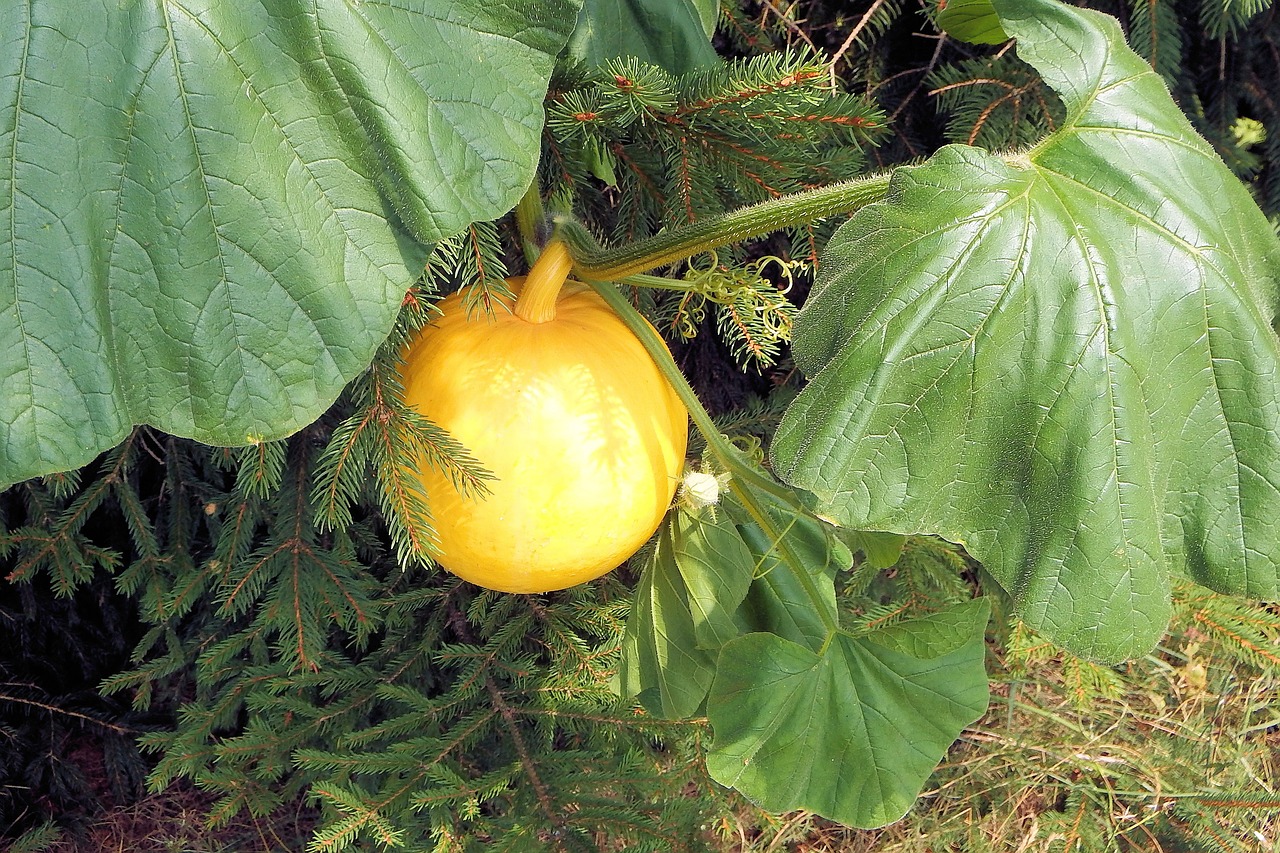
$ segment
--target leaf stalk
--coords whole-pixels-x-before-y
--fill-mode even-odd
[[[624,280],[630,285],[682,289],[667,280],[643,274],[651,270],[746,239],[832,216],[850,214],[887,196],[892,174],[886,172],[780,197],[709,218],[614,249],[603,248],[580,223],[566,215],[556,217],[556,236],[546,248],[567,247],[575,274],[590,285],[614,309],[644,346],[684,403],[696,428],[702,433],[713,456],[731,475],[730,488],[800,582],[828,630],[827,644],[839,630],[839,618],[750,487],[761,490],[802,512],[806,511],[787,488],[757,471],[719,431],[670,355],[660,336],[610,282]]]
[[[556,216],[557,236],[568,245],[574,259],[575,272],[587,281],[615,281],[679,261],[697,254],[794,225],[807,224],[826,217],[850,214],[887,196],[892,173],[882,172],[865,177],[775,198],[667,231],[646,239],[611,249],[603,248],[580,223],[565,215]]]

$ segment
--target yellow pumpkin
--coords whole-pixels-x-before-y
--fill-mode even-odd
[[[458,439],[495,478],[487,496],[462,496],[447,477],[423,460],[418,467],[432,510],[440,566],[469,581],[493,590],[528,593],[563,589],[601,576],[633,554],[660,525],[677,486],[686,448],[688,412],[640,342],[605,302],[586,285],[566,280],[572,262],[563,245],[553,240],[528,276],[507,280],[518,301],[469,316],[456,293],[437,304],[443,314],[422,330],[406,349],[402,377],[407,403]]]

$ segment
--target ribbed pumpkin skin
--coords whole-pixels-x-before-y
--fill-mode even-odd
[[[443,315],[421,331],[408,348],[402,375],[407,402],[459,440],[496,478],[487,497],[461,497],[448,479],[426,463],[419,465],[438,537],[438,563],[456,575],[489,589],[519,593],[545,592],[569,587],[601,576],[633,554],[659,526],[676,489],[687,445],[687,411],[640,343],[599,296],[583,285],[570,281],[561,289],[553,321],[529,323],[498,305],[490,318],[480,311],[469,319],[457,293],[438,303]],[[524,278],[512,278],[507,284],[518,295]]]

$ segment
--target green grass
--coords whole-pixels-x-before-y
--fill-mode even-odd
[[[1183,853],[1193,851],[1280,852],[1280,618],[1275,609],[1216,596],[1188,585],[1177,590],[1178,618],[1162,646],[1146,657],[1112,669],[1075,658],[1017,628],[992,647],[992,703],[986,716],[964,733],[905,820],[877,831],[851,831],[804,813],[769,818],[741,808],[718,827],[725,851],[840,851],[844,853],[983,853],[987,851]]]

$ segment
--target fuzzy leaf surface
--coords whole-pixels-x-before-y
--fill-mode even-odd
[[[886,201],[865,208],[834,236],[824,260],[825,275],[795,322],[794,357],[811,382],[786,413],[772,448],[782,478],[817,495],[823,510],[853,528],[934,533],[963,544],[1013,595],[1022,618],[1082,656],[1114,661],[1146,653],[1158,639],[1169,619],[1171,574],[1179,571],[1218,591],[1264,599],[1277,597],[1280,534],[1280,347],[1274,329],[1280,293],[1280,241],[1247,192],[1180,112],[1157,74],[1126,46],[1113,18],[1046,0],[993,0],[1002,25],[1067,107],[1066,123],[1022,156],[1001,158],[962,145],[947,147],[921,166],[899,169]]]
[[[0,364],[0,485],[81,465],[142,422],[211,444],[239,445],[289,434],[314,420],[364,366],[390,330],[406,288],[421,271],[426,244],[509,210],[528,184],[538,155],[546,83],[578,10],[573,1],[351,3],[337,0],[232,3],[87,0],[80,2],[6,3],[0,8]]]
[[[719,782],[733,787],[768,811],[783,812],[802,808],[854,827],[872,828],[898,820],[913,803],[923,783],[961,730],[984,713],[988,702],[983,637],[989,611],[985,601],[980,600],[864,635],[839,634],[820,652],[770,633],[750,633],[723,648],[717,673],[708,698],[708,715],[715,737],[707,758],[708,772]]]

